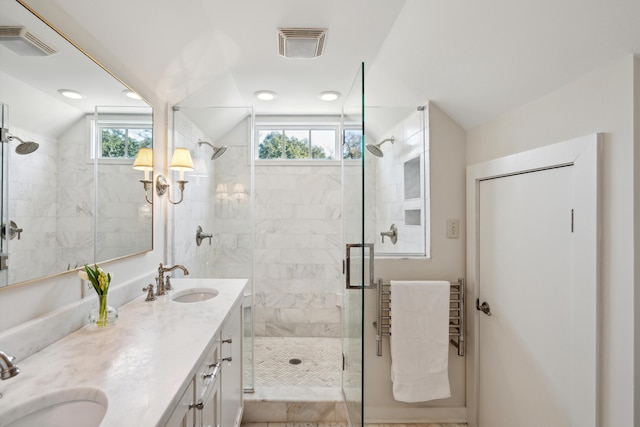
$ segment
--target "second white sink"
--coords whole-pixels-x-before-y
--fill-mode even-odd
[[[35,398],[22,404],[16,410],[18,417],[5,426],[10,427],[54,427],[74,425],[88,427],[98,427],[105,415],[107,408],[107,397],[102,391],[92,388],[78,388],[59,391]]]
[[[208,300],[217,296],[219,292],[217,290],[208,288],[190,288],[177,292],[171,296],[171,299],[176,302],[183,303],[191,303],[204,301]]]

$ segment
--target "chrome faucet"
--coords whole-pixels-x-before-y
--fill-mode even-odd
[[[164,273],[170,272],[174,270],[179,268],[183,271],[184,275],[189,275],[188,270],[184,266],[180,265],[176,265],[172,267],[164,267],[160,262],[158,270],[158,277],[156,278],[157,286],[156,296],[165,295],[167,290],[172,290],[170,283],[170,279],[168,276],[165,280]]]
[[[13,363],[15,358],[8,355],[1,351],[0,352],[0,379],[5,380],[13,377],[17,375],[20,371],[18,367]]]

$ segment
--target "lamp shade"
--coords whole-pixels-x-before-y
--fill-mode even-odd
[[[150,148],[140,148],[138,153],[134,161],[133,165],[133,169],[145,171],[149,171],[153,170],[153,150]]]
[[[189,150],[185,148],[176,148],[172,157],[169,169],[177,171],[194,171],[194,166]]]

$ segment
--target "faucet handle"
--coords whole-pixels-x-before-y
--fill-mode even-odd
[[[154,301],[156,300],[156,296],[154,294],[154,288],[153,284],[149,284],[147,287],[143,288],[142,289],[143,292],[147,292],[147,296],[145,300],[145,301],[149,302],[150,301]]]
[[[173,290],[173,288],[170,281],[170,276],[167,276],[165,279],[165,290],[168,291]]]

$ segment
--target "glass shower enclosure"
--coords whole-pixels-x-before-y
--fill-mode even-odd
[[[373,253],[373,246],[365,244],[364,225],[364,115],[364,64],[361,64],[343,108],[342,121],[343,154],[342,167],[342,185],[343,241],[345,249],[344,268],[345,285],[342,291],[342,326],[343,370],[342,389],[348,417],[351,426],[362,426],[364,421],[363,388],[363,345],[364,291],[367,280],[371,280]],[[367,258],[372,261],[367,264]]]

